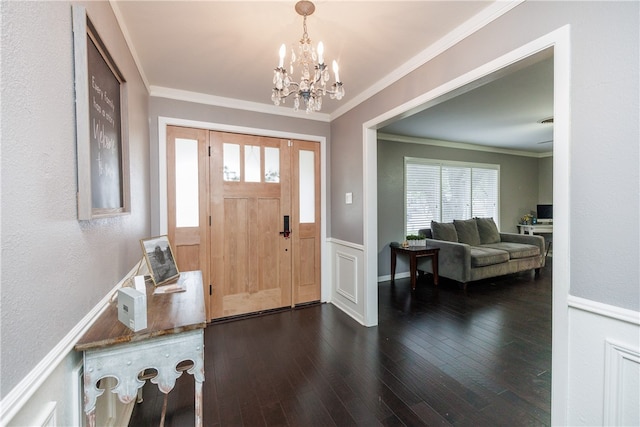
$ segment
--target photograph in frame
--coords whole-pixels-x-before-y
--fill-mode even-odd
[[[141,243],[145,259],[155,286],[166,284],[179,277],[179,273],[168,237],[165,235],[146,239],[141,239]]]

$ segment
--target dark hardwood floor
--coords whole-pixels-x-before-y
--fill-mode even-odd
[[[539,279],[530,272],[470,284],[466,292],[444,279],[436,290],[429,276],[422,277],[414,294],[410,292],[409,279],[396,280],[395,286],[387,282],[379,284],[379,326],[371,328],[362,327],[330,303],[248,319],[210,325],[205,329],[206,379],[204,386],[204,426],[287,426],[406,425],[515,426],[550,425],[551,379],[551,258]],[[165,426],[188,426],[194,424],[193,397],[193,377],[184,373],[169,396]],[[134,409],[130,426],[158,426],[164,397],[152,383],[144,386],[144,402]]]

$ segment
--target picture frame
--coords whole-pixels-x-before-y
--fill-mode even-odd
[[[120,71],[86,12],[86,8],[80,5],[72,5],[76,108],[77,194],[78,220],[84,220],[130,214],[130,207],[127,85],[123,75]]]
[[[180,274],[176,264],[175,258],[167,235],[159,236],[140,240],[144,256],[146,262],[152,279],[155,286],[166,284],[178,278]]]

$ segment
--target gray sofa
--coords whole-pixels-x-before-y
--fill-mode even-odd
[[[432,221],[430,229],[423,229],[418,232],[427,238],[427,246],[440,248],[439,254],[438,271],[439,276],[445,277],[464,284],[465,288],[467,283],[488,278],[535,269],[536,275],[545,264],[546,259],[544,238],[540,236],[526,235],[511,233],[500,233],[492,218],[475,218],[469,220],[455,221],[451,223],[439,223]],[[418,261],[418,271],[423,272],[432,272],[430,259],[423,259]]]

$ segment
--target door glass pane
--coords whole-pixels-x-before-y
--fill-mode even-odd
[[[279,167],[280,157],[279,148],[269,147],[265,147],[265,182],[278,183],[279,181]]]
[[[198,171],[198,140],[176,138],[175,143],[175,170],[176,214],[176,227],[197,227],[199,224],[199,200]]]
[[[261,169],[260,164],[260,146],[247,145],[244,147],[245,151],[245,161],[244,165],[245,171],[245,182],[261,182],[260,173]]]
[[[315,223],[315,167],[314,152],[301,150],[299,153],[299,202],[300,210],[299,215],[300,219],[300,223]]]
[[[223,167],[224,181],[240,181],[240,147],[238,144],[224,143],[223,146]]]

